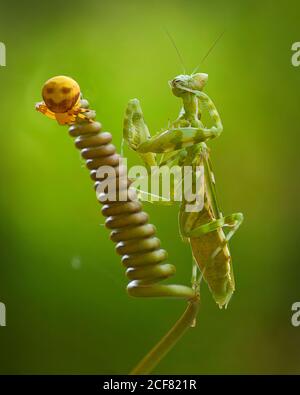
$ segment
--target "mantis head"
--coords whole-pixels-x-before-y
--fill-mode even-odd
[[[169,82],[169,84],[171,88],[174,95],[178,97],[181,97],[188,92],[194,93],[192,92],[195,91],[202,91],[208,79],[208,74],[202,73],[195,73],[197,74],[187,75],[179,75]]]

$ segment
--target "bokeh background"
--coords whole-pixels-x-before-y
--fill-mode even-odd
[[[0,40],[7,46],[7,67],[0,68],[1,153],[0,158],[1,179],[0,300],[7,306],[7,326],[0,328],[0,373],[63,373],[82,374],[127,373],[169,328],[185,308],[184,301],[135,299],[127,297],[124,271],[108,237],[88,174],[65,128],[34,111],[34,103],[41,100],[41,87],[45,80],[57,74],[66,74],[76,79],[106,129],[112,132],[117,146],[121,144],[123,114],[128,99],[138,97],[141,101],[146,119],[152,133],[166,126],[169,120],[176,117],[181,102],[170,93],[167,81],[182,72],[176,52],[166,34],[166,28],[173,37],[190,73],[224,29],[225,34],[199,69],[209,74],[208,93],[214,100],[222,116],[224,131],[220,138],[210,143],[219,199],[224,213],[243,211],[246,220],[231,242],[237,289],[227,310],[219,310],[204,283],[202,287],[202,302],[197,327],[189,331],[155,371],[160,374],[241,373],[300,373],[300,329],[291,325],[291,304],[300,300],[299,223],[299,137],[300,69],[291,65],[291,44],[300,40],[298,1],[143,1],[57,1],[45,2],[30,0],[22,2],[0,0]],[[157,207],[146,203],[146,208],[169,255],[169,260],[177,266],[176,282],[189,284],[191,271],[191,256],[188,246],[180,242],[177,225],[178,207]],[[136,155],[127,152],[132,165],[137,163]]]

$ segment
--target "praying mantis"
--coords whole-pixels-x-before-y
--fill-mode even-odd
[[[199,288],[202,276],[207,283],[214,299],[220,308],[227,306],[235,289],[235,284],[231,257],[228,243],[243,221],[243,214],[238,212],[224,217],[218,205],[216,194],[215,180],[206,142],[219,136],[224,129],[218,112],[212,100],[203,91],[209,76],[203,72],[189,75],[179,75],[169,82],[172,93],[184,102],[178,118],[169,125],[168,129],[158,133],[152,137],[145,122],[141,106],[137,99],[130,100],[126,110],[123,127],[123,138],[131,149],[137,152],[145,164],[148,170],[153,166],[172,166],[176,164],[180,166],[192,166],[194,177],[197,177],[196,166],[203,166],[204,170],[203,186],[199,192],[203,194],[203,208],[197,212],[188,212],[186,208],[187,202],[183,199],[179,213],[179,224],[181,237],[190,243],[193,257],[196,264],[193,271],[194,280],[193,284],[194,288]],[[205,127],[201,121],[201,114],[206,110],[212,123],[211,127]],[[197,279],[197,267],[201,272]],[[157,154],[161,154],[160,161],[157,160]]]

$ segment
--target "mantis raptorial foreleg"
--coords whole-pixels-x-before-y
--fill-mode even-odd
[[[148,128],[145,122],[142,110],[138,99],[133,99],[129,101],[126,109],[123,126],[123,137],[128,144],[130,148],[136,151],[140,145],[146,141],[150,138],[150,133]],[[140,154],[141,159],[143,160],[148,167],[157,165],[155,153],[150,152],[145,154]]]
[[[181,121],[182,115],[174,122],[171,128],[155,135],[151,138],[147,125],[145,124],[143,114],[138,99],[131,100],[128,104],[124,121],[124,137],[130,147],[141,155],[148,165],[154,165],[155,161],[154,153],[165,153],[178,150],[192,145],[198,143],[211,139],[220,135],[223,129],[220,117],[214,104],[208,96],[202,92],[195,91],[194,93],[203,105],[208,111],[213,124],[211,128],[205,128],[198,119],[194,120],[199,126],[195,127],[189,126],[177,127],[173,125],[190,123],[183,119]],[[153,155],[145,158],[145,154],[151,154]]]
[[[209,128],[203,126],[199,120],[194,120],[199,126],[195,127],[191,126],[171,128],[158,134],[137,146],[136,150],[139,153],[163,153],[177,150],[188,147],[193,145],[219,136],[223,129],[219,114],[213,102],[207,95],[202,92],[195,91],[195,95],[199,98],[200,102],[207,108],[210,117],[213,123],[213,126]]]

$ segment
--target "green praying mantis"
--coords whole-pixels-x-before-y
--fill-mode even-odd
[[[179,75],[169,82],[173,94],[181,99],[183,104],[177,119],[169,124],[168,129],[158,133],[152,137],[146,124],[139,101],[135,99],[129,101],[124,119],[123,136],[129,147],[138,153],[149,171],[152,166],[192,166],[194,179],[197,177],[196,168],[202,166],[204,170],[203,184],[201,190],[196,192],[202,194],[203,208],[197,212],[190,212],[186,209],[187,201],[183,198],[179,213],[179,225],[182,238],[190,243],[195,263],[193,273],[195,288],[200,286],[201,279],[204,278],[208,285],[214,299],[220,308],[227,305],[235,289],[235,284],[231,257],[228,245],[230,239],[239,227],[243,220],[243,214],[238,212],[224,217],[218,205],[216,194],[215,181],[206,141],[218,137],[223,131],[222,123],[218,112],[212,100],[203,91],[208,79],[208,75],[204,73],[195,73],[190,75]],[[201,115],[206,111],[212,123],[211,127],[205,127],[201,120]],[[159,162],[157,154],[161,154]],[[201,273],[198,277],[198,267]]]

